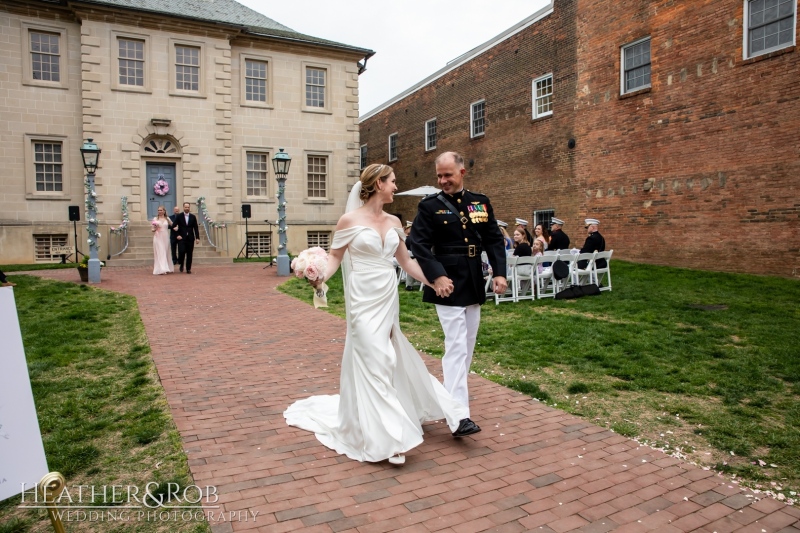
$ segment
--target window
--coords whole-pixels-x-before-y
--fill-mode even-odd
[[[389,162],[396,161],[398,157],[397,142],[397,138],[398,134],[393,132],[388,138],[388,142]]]
[[[175,51],[176,85],[176,89],[180,90],[195,91],[199,91],[200,57],[200,48],[176,45]]]
[[[308,198],[327,198],[327,167],[328,160],[327,156],[313,155],[309,155],[307,159],[307,184]]]
[[[58,34],[30,31],[30,46],[32,66],[32,75],[34,80],[59,82],[61,78],[60,69],[60,54],[59,43],[60,37]]]
[[[70,190],[68,177],[69,173],[69,154],[67,138],[63,136],[26,135],[24,137],[25,177],[27,199],[40,199],[69,200],[68,194]]]
[[[245,59],[245,92],[246,100],[251,101],[266,102],[267,73],[267,63],[264,61],[260,61]]]
[[[22,58],[23,77],[22,84],[64,89],[68,88],[68,77],[67,72],[62,70],[66,64],[61,61],[62,57],[66,57],[65,52],[67,45],[67,29],[48,25],[32,24],[22,21],[21,26],[22,30],[21,39],[27,49]]]
[[[124,38],[117,38],[118,48],[119,85],[129,85],[133,86],[144,87],[144,54],[145,42],[140,40],[136,40]]]
[[[436,148],[437,140],[437,122],[435,118],[428,120],[425,124],[425,150],[427,151],[432,150]]]
[[[326,70],[318,68],[306,67],[306,106],[310,107],[325,108]]]
[[[795,39],[795,10],[796,0],[748,0],[746,10],[746,41],[747,58],[770,52],[785,47],[794,45]]]
[[[69,246],[68,235],[66,234],[49,234],[45,235],[34,235],[34,258],[36,262],[44,262],[61,261],[61,255],[51,255],[50,251],[52,246]]]
[[[534,229],[537,224],[542,224],[544,228],[549,229],[551,225],[551,221],[555,214],[554,210],[540,210],[534,212]]]
[[[249,243],[252,251],[256,253],[260,256],[272,256],[271,243],[271,232],[248,232],[247,237]]]
[[[35,171],[35,186],[37,192],[63,192],[63,175],[62,142],[34,142],[33,148]]]
[[[533,117],[534,119],[552,115],[553,111],[552,107],[553,105],[552,97],[553,93],[553,78],[552,74],[548,74],[533,81]]]
[[[622,94],[623,94],[651,87],[651,69],[650,46],[650,38],[648,37],[622,47]]]
[[[308,248],[317,246],[323,248],[326,252],[330,252],[330,241],[331,233],[327,231],[307,231],[307,244]]]
[[[363,169],[367,166],[367,145],[365,144],[366,145],[361,145],[360,150],[360,168]]]
[[[485,101],[481,100],[470,105],[470,114],[471,118],[470,123],[470,137],[472,138],[484,135],[485,131]]]
[[[269,153],[246,152],[246,178],[247,196],[260,196],[264,197],[268,196],[269,160]]]
[[[330,65],[306,62],[302,62],[302,90],[304,95],[303,100],[302,110],[307,112],[326,113],[330,113],[331,109],[330,102],[330,82],[329,77],[331,70]]]

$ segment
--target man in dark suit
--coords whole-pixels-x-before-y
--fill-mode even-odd
[[[583,246],[580,251],[580,253],[586,253],[601,252],[605,251],[605,240],[598,230],[599,221],[597,219],[587,218],[585,222],[588,235]],[[596,262],[597,268],[606,268],[606,259],[601,259]],[[586,268],[588,261],[578,261],[578,268]]]
[[[564,233],[562,229],[564,222],[560,218],[553,217],[551,220],[551,239],[547,249],[552,250],[568,250],[570,242],[568,235]]]
[[[190,204],[186,201],[183,205],[183,213],[177,215],[177,219],[173,227],[177,229],[177,236],[179,252],[178,261],[180,265],[180,272],[184,272],[184,263],[185,265],[187,274],[191,274],[192,259],[194,246],[200,242],[199,229],[197,220],[194,214],[190,213]]]
[[[173,265],[178,264],[178,242],[177,237],[178,235],[177,228],[175,225],[177,218],[180,214],[181,210],[179,206],[175,206],[173,210],[173,215],[170,215],[169,218],[171,222],[171,227],[173,229],[170,233],[170,241],[172,260]]]
[[[420,203],[411,231],[412,251],[427,279],[433,283],[433,288],[425,286],[422,301],[436,304],[437,313],[445,334],[445,354],[443,358],[444,385],[454,398],[468,408],[469,404],[467,381],[480,319],[480,306],[486,299],[481,257],[481,252],[485,250],[494,273],[494,291],[502,295],[507,289],[504,239],[498,227],[488,196],[464,190],[463,180],[466,172],[463,157],[456,152],[445,152],[437,157],[435,162],[438,186],[443,190],[440,194],[426,196]],[[453,437],[461,437],[479,432],[480,428],[467,415],[461,422]]]

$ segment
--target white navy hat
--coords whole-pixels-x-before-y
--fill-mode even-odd
[[[586,218],[588,219],[585,219],[585,223],[587,226],[592,225],[598,225],[601,223],[596,219],[590,218]]]
[[[508,227],[508,224],[506,222],[499,220],[495,221],[497,222],[498,226],[503,227]]]
[[[522,225],[526,226],[528,225],[528,221],[520,218],[516,218],[515,221],[517,225]]]
[[[407,229],[408,227],[412,227],[413,224],[412,221],[406,221],[406,225]]]
[[[551,220],[551,225],[564,225],[564,221],[558,218],[554,217],[552,217]]]

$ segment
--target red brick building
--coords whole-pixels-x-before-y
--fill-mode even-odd
[[[800,276],[800,55],[796,49],[797,0],[616,0],[558,0],[361,118],[362,163],[387,162],[395,168],[401,190],[426,184],[435,185],[433,158],[442,151],[457,150],[468,160],[467,188],[489,194],[499,219],[547,220],[553,215],[563,219],[574,246],[583,244],[583,218],[598,218],[609,249],[618,257],[634,261],[717,270]],[[413,217],[417,199],[397,199],[394,208],[406,218]]]

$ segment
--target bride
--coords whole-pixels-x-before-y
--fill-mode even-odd
[[[404,453],[422,443],[422,422],[445,418],[452,432],[458,428],[459,421],[467,416],[467,409],[452,398],[439,381],[429,374],[420,356],[399,329],[399,302],[393,256],[408,274],[431,287],[418,264],[410,258],[405,243],[405,235],[398,218],[383,211],[384,204],[391,203],[397,189],[392,167],[374,164],[365,168],[350,194],[345,214],[338,221],[326,268],[326,280],[341,266],[343,272],[347,323],[347,334],[341,368],[340,395],[315,396],[295,402],[284,413],[287,423],[313,432],[324,445],[355,460],[375,462],[387,460],[395,464],[405,463]],[[452,292],[452,285],[443,292]]]

